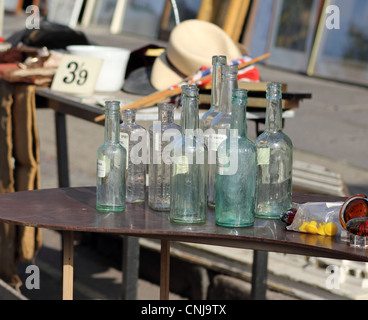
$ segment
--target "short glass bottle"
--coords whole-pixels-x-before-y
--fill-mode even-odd
[[[237,80],[238,69],[238,65],[227,65],[222,67],[222,74],[220,100],[220,110],[217,116],[212,120],[210,128],[212,132],[209,138],[208,151],[208,159],[209,163],[208,168],[209,171],[208,176],[208,205],[211,207],[215,207],[216,193],[216,152],[218,147],[230,134],[232,99],[232,94],[233,90],[238,88],[238,78]]]
[[[267,99],[266,122],[265,131],[256,139],[258,170],[258,189],[256,213],[256,218],[273,219],[279,219],[282,213],[292,208],[292,176],[293,154],[293,147],[291,139],[282,131],[282,93],[281,84],[272,83],[267,85]]]
[[[246,114],[247,98],[247,91],[243,89],[234,89],[232,101],[232,117],[231,124],[230,135],[218,148],[217,155],[216,198],[216,203],[215,212],[217,225],[228,227],[246,227],[253,226],[255,218],[255,213],[257,181],[257,151],[254,143],[247,138]]]
[[[221,85],[221,67],[227,64],[227,57],[222,55],[212,56],[212,78],[211,97],[211,101],[210,108],[202,117],[200,121],[200,129],[204,132],[211,127],[211,123],[214,118],[219,112],[220,95]],[[208,138],[205,137],[205,143]]]
[[[170,171],[171,165],[170,148],[173,144],[175,139],[181,136],[180,130],[180,126],[174,122],[174,113],[176,105],[168,103],[158,103],[158,121],[153,123],[149,128],[150,144],[149,176],[148,191],[148,204],[150,208],[159,211],[170,211]]]
[[[119,101],[107,101],[105,107],[105,112],[106,116],[105,121],[105,143],[97,150],[97,169],[96,192],[96,206],[97,210],[105,212],[124,211],[126,207],[126,183],[125,179],[126,169],[126,151],[121,145],[119,141],[120,105]]]
[[[206,211],[207,207],[206,203],[207,191],[207,149],[204,144],[203,135],[198,134],[199,125],[198,108],[198,87],[191,85],[186,85],[182,87],[182,126],[181,130],[182,136],[175,146],[171,153],[173,164],[171,167],[170,192],[170,221],[175,223],[192,224],[204,223],[206,220]]]
[[[145,202],[146,172],[146,165],[148,162],[148,142],[146,129],[136,123],[136,109],[123,109],[121,118],[123,122],[120,126],[120,144],[125,148],[127,153],[126,182],[126,202],[131,203]]]

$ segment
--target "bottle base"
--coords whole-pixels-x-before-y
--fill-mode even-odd
[[[202,224],[206,223],[206,219],[198,220],[185,220],[173,218],[170,218],[170,222],[178,224],[183,224],[181,225],[187,224],[185,225],[192,224]]]
[[[126,202],[129,203],[134,203],[132,204],[137,203],[142,203],[146,200],[142,199],[130,199],[128,200],[127,198]]]
[[[250,227],[254,226],[254,223],[235,224],[230,222],[217,222],[216,220],[216,225],[223,227],[232,228],[243,228]]]
[[[97,211],[105,213],[110,212],[121,212],[125,211],[126,207],[127,206],[116,206],[100,205],[96,205],[96,207]]]
[[[276,220],[280,219],[281,215],[280,213],[257,213],[255,216],[256,218],[261,219],[272,220]]]

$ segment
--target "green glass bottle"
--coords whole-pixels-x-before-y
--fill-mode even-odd
[[[292,208],[292,176],[293,154],[293,147],[291,139],[282,131],[282,93],[281,84],[272,83],[267,85],[267,99],[266,122],[265,130],[256,140],[258,168],[258,190],[256,214],[256,218],[275,219],[279,219],[281,214]]]
[[[121,145],[119,139],[120,132],[119,128],[120,108],[120,101],[106,101],[105,112],[106,116],[105,121],[105,143],[97,150],[97,170],[96,193],[96,208],[100,211],[110,212],[115,211],[124,211],[126,207],[126,151]]]
[[[230,136],[223,142],[219,146],[217,152],[217,162],[216,166],[217,170],[216,181],[216,201],[215,212],[217,225],[228,227],[248,227],[254,225],[255,215],[256,196],[257,184],[257,150],[254,143],[247,138],[246,114],[247,98],[247,91],[243,89],[234,89],[232,99],[232,112],[230,132]]]
[[[212,120],[210,128],[211,133],[209,137],[208,148],[208,158],[209,164],[208,168],[209,172],[208,177],[209,177],[208,188],[208,205],[211,207],[215,207],[216,191],[216,152],[219,145],[229,136],[231,122],[232,94],[233,90],[238,88],[238,65],[226,65],[221,68],[222,72],[220,100],[220,109],[218,115]]]
[[[181,130],[182,136],[175,145],[171,153],[172,162],[170,184],[170,221],[175,223],[194,224],[202,223],[206,221],[207,195],[207,150],[203,140],[203,135],[198,134],[199,125],[198,106],[199,91],[197,87],[192,85],[187,85],[182,87],[182,109]]]

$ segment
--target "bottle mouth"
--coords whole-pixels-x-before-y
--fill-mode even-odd
[[[278,99],[282,98],[282,87],[280,83],[269,83],[268,85],[267,83],[267,88],[266,92],[267,96],[267,99]]]
[[[198,97],[199,90],[197,86],[195,85],[183,85],[182,88],[182,94],[186,96],[186,97],[190,97],[194,98]]]
[[[120,101],[116,101],[115,100],[111,101],[106,101],[105,104],[105,108],[109,108],[108,109],[113,111],[120,110]]]

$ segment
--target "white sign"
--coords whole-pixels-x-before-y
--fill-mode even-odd
[[[51,87],[52,90],[76,94],[93,94],[100,72],[103,61],[103,59],[65,54],[62,58],[53,79]]]

